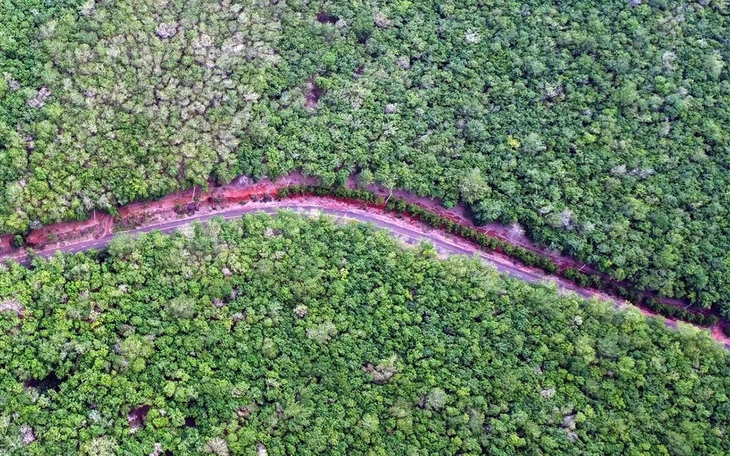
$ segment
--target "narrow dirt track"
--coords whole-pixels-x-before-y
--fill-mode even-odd
[[[539,269],[526,267],[501,254],[484,251],[474,244],[418,222],[359,204],[321,197],[307,197],[284,200],[249,201],[251,196],[272,195],[281,186],[300,182],[303,178],[290,176],[283,181],[271,182],[267,181],[242,187],[216,188],[199,196],[207,200],[220,200],[224,202],[187,216],[170,212],[171,207],[179,208],[182,201],[193,201],[190,191],[171,196],[157,202],[136,203],[120,210],[122,218],[143,214],[155,214],[151,221],[142,221],[143,226],[114,232],[113,218],[106,214],[99,214],[98,231],[92,230],[78,237],[38,248],[35,252],[36,256],[47,258],[58,252],[73,253],[91,249],[102,250],[119,233],[134,235],[157,230],[167,234],[195,222],[206,222],[213,218],[236,219],[245,214],[260,212],[272,214],[284,209],[308,213],[315,212],[327,215],[339,220],[371,223],[409,244],[425,241],[431,243],[439,254],[476,256],[495,267],[499,271],[518,279],[534,283],[553,281],[562,292],[572,292],[586,298],[597,298],[611,302],[618,307],[632,306],[628,302],[595,290],[581,287],[560,277],[548,275]],[[29,261],[24,250],[18,250],[8,254],[0,255],[0,259],[12,259],[27,265]],[[730,351],[730,341],[719,328],[712,328],[709,333]],[[678,321],[666,318],[666,326],[676,328]],[[66,224],[86,227],[90,221]],[[645,309],[639,308],[646,316],[656,316]],[[78,240],[84,236],[89,239]]]

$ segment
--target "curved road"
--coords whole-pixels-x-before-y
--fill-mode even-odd
[[[477,246],[454,236],[446,235],[437,230],[415,223],[400,223],[398,218],[389,214],[381,214],[357,208],[335,209],[312,203],[291,201],[280,203],[251,203],[244,206],[192,216],[172,221],[150,225],[105,236],[97,239],[75,243],[60,247],[55,246],[36,251],[37,256],[48,258],[58,251],[72,254],[91,249],[102,250],[117,234],[139,234],[157,230],[165,233],[169,233],[194,222],[205,222],[215,217],[221,217],[225,219],[236,219],[247,213],[263,212],[273,214],[280,210],[290,209],[298,212],[307,211],[316,211],[340,220],[348,220],[374,224],[377,228],[386,230],[395,236],[411,244],[426,241],[432,244],[438,253],[449,255],[455,254],[479,257],[495,267],[499,271],[524,281],[537,283],[549,280],[556,282],[561,289],[574,292],[586,298],[595,297],[613,302],[620,306],[623,302],[596,291],[581,288],[557,277],[547,275],[542,271],[515,264],[506,257],[480,250]],[[29,264],[27,257],[17,258],[21,264]]]
[[[47,258],[57,252],[74,253],[91,249],[101,250],[118,234],[137,234],[158,230],[166,234],[197,221],[204,223],[213,218],[236,219],[247,213],[263,212],[273,214],[282,209],[288,209],[299,212],[316,212],[328,215],[339,220],[349,220],[374,224],[377,228],[386,230],[396,237],[410,244],[426,241],[432,244],[438,253],[447,255],[456,254],[477,257],[492,265],[499,271],[521,280],[533,283],[555,282],[561,292],[572,292],[585,298],[596,298],[611,302],[617,307],[624,307],[631,304],[624,300],[592,289],[584,288],[556,276],[549,275],[540,270],[517,264],[507,257],[496,253],[484,251],[474,244],[436,229],[430,228],[418,222],[403,219],[392,214],[365,209],[357,205],[344,203],[334,204],[332,199],[312,197],[307,199],[297,199],[281,201],[275,200],[267,203],[261,202],[251,202],[244,205],[201,213],[184,218],[150,225],[105,236],[101,238],[64,245],[56,245],[35,251],[36,255]],[[730,350],[730,339],[724,336],[718,326],[711,329],[711,335],[727,349]],[[27,265],[30,260],[23,254],[5,257]],[[665,319],[667,327],[676,327],[676,322],[670,319]],[[638,309],[647,315],[656,315],[643,309]]]

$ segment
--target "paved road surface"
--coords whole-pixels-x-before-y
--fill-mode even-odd
[[[398,223],[394,216],[373,213],[357,208],[341,209],[324,208],[315,204],[303,202],[291,202],[269,207],[261,203],[246,205],[218,212],[203,214],[126,231],[130,235],[158,230],[164,233],[169,233],[196,221],[205,222],[214,217],[221,217],[227,219],[236,219],[247,213],[263,212],[273,214],[282,209],[290,209],[296,211],[317,211],[341,220],[349,220],[374,224],[377,228],[386,230],[395,236],[411,244],[426,241],[434,245],[437,252],[444,254],[459,254],[469,256],[477,256],[493,266],[499,271],[524,281],[535,283],[551,280],[556,281],[560,288],[571,291],[588,298],[595,296],[617,302],[611,298],[594,291],[583,289],[556,277],[548,276],[541,271],[516,265],[504,257],[479,250],[476,246],[460,239],[423,227],[415,226],[407,226],[403,223]],[[36,251],[36,255],[48,258],[58,251],[73,253],[91,249],[102,250],[116,235],[109,235],[99,239],[76,243],[59,248],[53,247]],[[19,258],[20,263],[28,264],[27,259]]]
[[[339,220],[349,220],[374,224],[377,228],[389,231],[393,235],[411,244],[426,241],[432,244],[438,253],[449,255],[456,254],[479,257],[500,271],[518,279],[533,283],[552,281],[556,283],[560,290],[572,292],[586,298],[596,297],[613,303],[617,306],[624,306],[627,302],[591,289],[582,288],[557,276],[550,276],[539,270],[515,264],[507,257],[483,251],[471,243],[417,223],[406,222],[391,214],[384,214],[353,207],[341,208],[329,208],[316,203],[300,200],[282,201],[270,203],[252,203],[230,209],[195,215],[185,218],[126,231],[130,235],[158,230],[164,233],[169,233],[197,221],[204,223],[214,217],[221,217],[227,219],[236,219],[247,213],[263,212],[273,214],[282,209],[289,209],[300,212],[316,211]],[[81,242],[59,247],[52,247],[36,251],[37,255],[48,258],[58,251],[73,253],[91,249],[102,250],[116,235],[109,235],[99,239]],[[713,330],[713,337],[730,351],[730,342],[719,332]],[[14,258],[22,264],[29,264],[25,257]],[[667,327],[674,327],[674,322],[666,320]]]

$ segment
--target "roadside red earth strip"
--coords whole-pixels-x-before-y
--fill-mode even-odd
[[[238,218],[244,214],[260,211],[272,213],[279,209],[316,209],[340,219],[348,218],[362,222],[369,222],[398,236],[413,240],[428,240],[441,252],[449,254],[477,255],[500,270],[522,280],[537,282],[548,280],[556,282],[562,289],[575,292],[584,297],[595,297],[612,301],[619,306],[625,305],[626,301],[595,290],[580,287],[559,277],[546,274],[538,269],[526,267],[513,261],[509,257],[493,252],[486,252],[470,242],[429,227],[419,221],[389,213],[378,207],[357,201],[346,201],[323,197],[296,197],[280,201],[274,199],[279,188],[302,184],[315,184],[316,180],[297,173],[272,181],[265,179],[253,184],[246,178],[238,178],[230,184],[211,188],[206,192],[196,188],[173,194],[156,201],[134,203],[120,208],[116,217],[96,211],[89,220],[54,224],[32,231],[25,239],[27,245],[34,248],[36,255],[47,257],[58,251],[72,253],[90,249],[103,249],[118,232],[133,234],[157,230],[169,232],[196,221],[204,222],[213,217]],[[521,234],[516,235],[507,227],[495,223],[477,229],[482,232],[549,257],[561,267],[589,268],[574,260],[534,245]],[[446,210],[438,201],[415,196],[405,191],[389,191],[372,185],[370,190],[385,197],[391,195],[419,205],[461,224],[474,227],[461,205]],[[26,249],[12,247],[12,235],[0,236],[0,260],[12,259],[26,263]],[[730,338],[726,337],[719,324],[711,328],[711,336],[730,350]],[[646,316],[658,316],[654,312],[636,305]],[[675,327],[679,321],[665,318],[668,326]]]

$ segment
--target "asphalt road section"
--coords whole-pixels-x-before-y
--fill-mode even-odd
[[[560,289],[573,292],[587,298],[596,297],[619,304],[623,304],[609,296],[596,291],[584,289],[557,277],[547,275],[539,270],[518,265],[503,256],[482,251],[475,245],[454,236],[446,235],[437,230],[407,222],[399,223],[399,219],[393,215],[371,213],[363,209],[335,209],[304,202],[291,202],[268,207],[266,203],[250,204],[218,212],[207,213],[121,232],[97,239],[76,243],[61,247],[51,247],[34,252],[37,256],[48,258],[58,251],[72,254],[91,249],[100,250],[104,249],[114,237],[120,234],[134,235],[154,231],[169,233],[195,222],[204,223],[215,217],[221,217],[225,219],[238,219],[245,214],[260,212],[275,214],[279,211],[288,209],[297,212],[325,214],[339,220],[370,223],[411,244],[422,242],[430,242],[439,254],[475,256],[494,266],[497,270],[524,281],[535,283],[550,281],[556,282]],[[28,258],[16,258],[22,264],[29,264]]]
[[[245,214],[261,212],[274,215],[281,210],[290,210],[307,215],[323,214],[344,222],[349,221],[373,224],[378,229],[385,230],[395,237],[409,244],[424,242],[431,243],[440,255],[462,255],[476,257],[493,266],[497,271],[518,279],[532,283],[541,283],[554,282],[561,293],[571,292],[585,298],[596,298],[613,303],[618,308],[632,305],[628,302],[595,290],[580,287],[559,277],[546,274],[540,270],[515,263],[510,258],[496,253],[483,251],[476,245],[462,239],[413,221],[388,213],[382,213],[352,206],[340,208],[327,207],[315,198],[315,202],[303,200],[277,201],[267,203],[255,202],[232,208],[198,214],[166,222],[150,225],[105,236],[101,238],[62,246],[52,246],[35,252],[37,256],[47,258],[59,251],[72,254],[91,249],[102,250],[119,234],[135,235],[153,231],[169,233],[196,222],[205,223],[216,216],[226,219],[239,219]],[[710,333],[730,351],[730,341],[714,328]],[[24,256],[11,258],[28,266],[29,260]],[[676,321],[666,319],[666,326],[676,328]],[[646,315],[653,315],[641,309]]]

